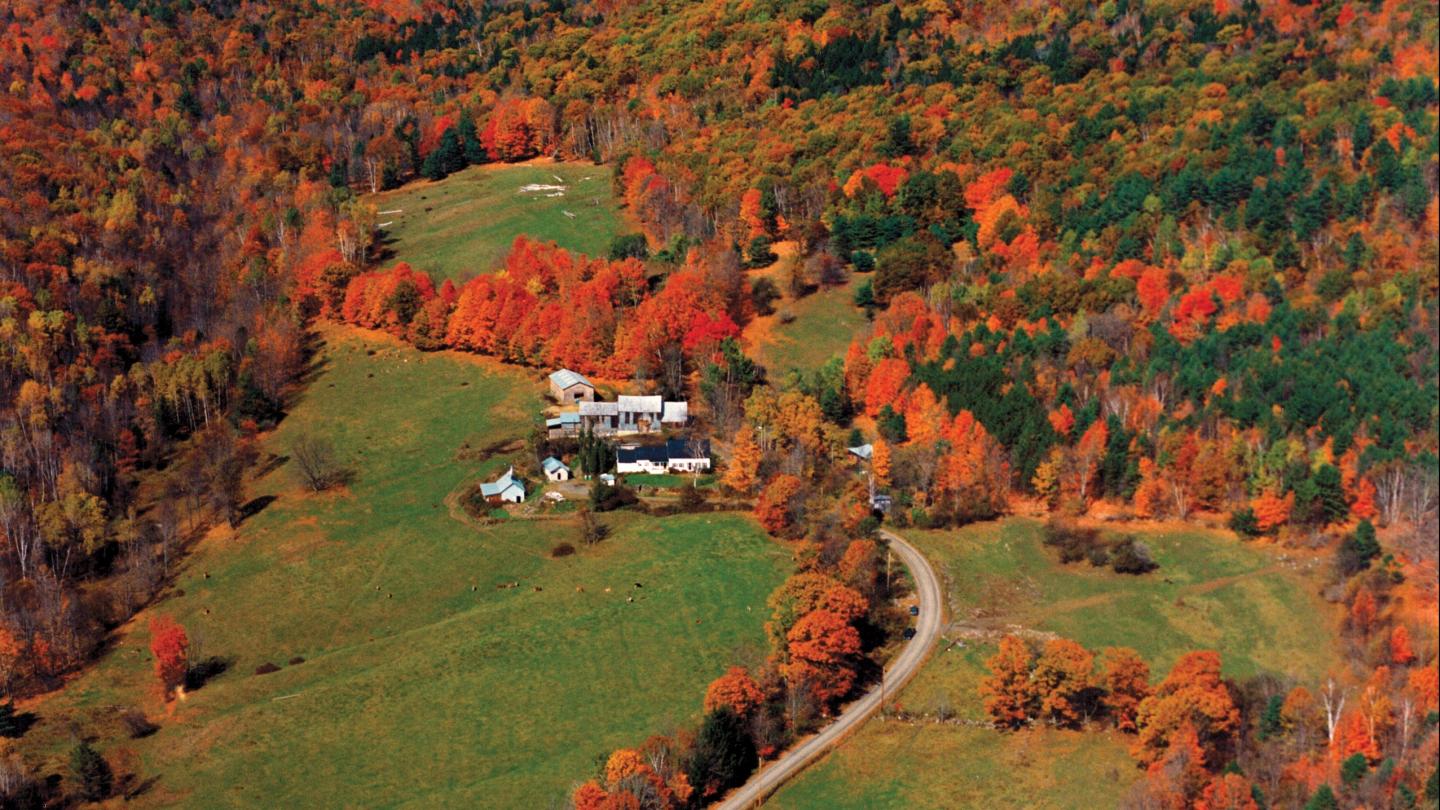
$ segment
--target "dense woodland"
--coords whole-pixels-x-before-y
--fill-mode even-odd
[[[1152,687],[1143,663],[1110,651],[1097,675],[1088,651],[1003,645],[990,695],[997,724],[1113,722],[1137,733],[1137,757],[1150,773],[1134,807],[1410,806],[1434,796],[1437,353],[1437,17],[1433,4],[1396,0],[1326,3],[1256,2],[817,3],[804,0],[713,3],[217,2],[138,0],[59,5],[18,0],[0,14],[0,537],[0,685],[11,695],[54,689],[164,584],[177,555],[209,526],[243,521],[255,436],[281,418],[308,365],[307,323],[322,317],[390,331],[425,349],[453,348],[638,381],[673,395],[692,388],[727,456],[723,486],[751,498],[764,528],[794,543],[801,570],[772,600],[774,655],[766,673],[732,672],[711,688],[699,733],[617,753],[574,797],[576,807],[685,806],[717,795],[867,680],[890,621],[865,490],[842,466],[847,443],[873,439],[875,479],[896,498],[892,525],[945,526],[995,516],[1027,502],[1061,514],[1223,520],[1240,535],[1322,550],[1335,558],[1330,597],[1345,606],[1352,654],[1330,684],[1228,685],[1202,651]],[[618,195],[644,230],[598,258],[519,238],[503,268],[458,286],[373,260],[376,211],[366,194],[477,164],[543,156],[612,163]],[[738,338],[776,292],[746,274],[773,261],[776,241],[794,244],[788,293],[846,284],[873,322],[832,364],[767,380]]]

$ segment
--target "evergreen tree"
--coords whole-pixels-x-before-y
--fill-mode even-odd
[[[1125,495],[1128,490],[1132,489],[1133,482],[1129,480],[1129,475],[1134,466],[1130,464],[1129,451],[1131,437],[1118,417],[1111,414],[1106,420],[1107,434],[1106,452],[1099,470],[1101,488],[1106,494],[1117,497]]]
[[[624,234],[613,236],[609,250],[609,258],[613,260],[621,260],[629,258],[635,258],[643,261],[649,257],[649,249],[647,240],[643,234],[637,233],[633,234]]]
[[[1321,785],[1311,797],[1304,806],[1304,810],[1339,810],[1339,806],[1333,791],[1329,785]]]
[[[747,266],[754,268],[766,267],[775,262],[778,257],[772,249],[772,239],[767,235],[762,234],[754,237],[746,248],[746,260]]]
[[[887,404],[881,408],[876,421],[878,431],[885,440],[893,444],[901,444],[908,440],[907,426],[904,414],[897,412],[891,405]]]
[[[1314,475],[1318,515],[1327,524],[1341,523],[1348,514],[1348,506],[1343,489],[1341,472],[1335,466],[1326,464],[1320,467]]]
[[[101,801],[110,796],[113,784],[113,773],[107,761],[87,742],[83,742],[71,751],[70,763],[72,772],[79,785],[79,794],[85,801],[94,802]]]
[[[1247,507],[1234,511],[1228,523],[1229,528],[1241,537],[1248,538],[1258,537],[1261,533],[1256,515],[1252,508]]]
[[[758,765],[758,755],[746,724],[729,706],[718,708],[705,716],[686,770],[690,783],[705,795],[712,789],[719,793],[741,784]]]
[[[878,305],[874,295],[873,287],[870,280],[866,278],[856,289],[853,295],[853,302],[856,307],[864,310],[868,319],[873,318]]]
[[[1373,524],[1367,519],[1361,521],[1356,530],[1345,538],[1336,557],[1335,563],[1342,576],[1348,577],[1368,568],[1373,560],[1379,557],[1382,551],[1375,534]]]
[[[1369,770],[1369,765],[1364,754],[1356,753],[1345,759],[1341,764],[1341,769],[1340,773],[1342,782],[1347,789],[1354,789],[1367,774]]]
[[[348,161],[341,159],[332,159],[329,175],[329,182],[332,187],[337,188],[344,188],[348,186]]]
[[[423,162],[420,169],[420,174],[426,178],[433,181],[438,181],[444,179],[447,175],[437,150],[426,157]]]
[[[1278,737],[1284,732],[1283,717],[1284,695],[1274,695],[1267,702],[1259,722],[1258,736],[1262,741]]]
[[[896,158],[911,154],[914,150],[911,132],[912,125],[909,114],[902,114],[889,124],[887,140],[880,146],[879,151],[882,156],[890,158]]]
[[[476,125],[468,110],[462,110],[461,115],[456,127],[459,142],[464,159],[467,164],[475,165],[487,162],[488,156],[479,140]]]

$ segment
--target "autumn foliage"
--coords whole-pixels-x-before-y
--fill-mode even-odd
[[[549,367],[568,367],[587,373],[630,374],[639,365],[659,368],[665,348],[674,345],[697,358],[740,331],[729,315],[727,299],[707,283],[702,269],[677,270],[657,292],[651,293],[642,264],[634,259],[610,261],[573,255],[553,244],[537,242],[517,236],[499,274],[480,274],[456,290],[446,285],[437,292],[430,278],[402,263],[389,270],[359,274],[349,281],[341,315],[356,325],[390,331],[427,349],[456,348]]]
[[[182,686],[189,666],[188,658],[189,640],[184,628],[166,616],[157,616],[151,620],[149,628],[151,638],[150,643],[150,650],[155,659],[154,666],[156,676],[167,693]]]
[[[1221,679],[1219,654],[1211,651],[1198,651],[1183,655],[1150,696],[1139,702],[1136,715],[1138,734],[1133,751],[1142,763],[1152,764],[1161,760],[1174,735],[1184,726],[1195,734],[1207,756],[1218,757],[1228,744],[1229,736],[1237,730],[1241,718],[1228,687]]]
[[[806,613],[787,633],[787,662],[781,665],[781,672],[789,683],[799,688],[808,688],[822,706],[830,705],[849,693],[855,682],[857,657],[861,650],[859,634],[842,613],[823,608]]]
[[[798,477],[787,475],[779,475],[770,481],[755,504],[754,512],[756,519],[767,532],[778,536],[788,534],[795,526],[795,500],[804,488],[803,482]]]
[[[741,717],[748,717],[763,701],[765,696],[759,685],[743,667],[731,667],[726,674],[712,682],[707,689],[703,706],[708,713],[722,707],[728,707]]]

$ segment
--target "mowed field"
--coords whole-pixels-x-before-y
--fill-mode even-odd
[[[237,532],[215,532],[186,561],[173,594],[134,621],[104,660],[68,688],[31,708],[41,719],[23,742],[59,770],[77,735],[94,736],[113,764],[151,782],[136,801],[148,806],[226,807],[446,806],[549,807],[592,771],[594,756],[698,717],[705,684],[764,643],[765,597],[789,571],[788,556],[744,516],[713,514],[654,519],[638,515],[605,516],[615,533],[602,544],[557,561],[546,556],[554,542],[578,539],[572,519],[510,520],[479,529],[452,518],[445,498],[506,460],[460,460],[456,454],[524,433],[538,405],[539,376],[447,353],[423,355],[386,339],[330,329],[318,378],[266,447],[280,453],[300,430],[330,438],[359,475],[345,492],[304,495],[287,465],[268,473],[251,491],[278,498]],[[167,709],[156,694],[144,620],[155,612],[173,615],[191,631],[193,658],[220,656],[230,662],[228,671]],[[138,705],[162,725],[155,735],[131,741],[121,731],[118,712]],[[266,662],[281,666],[277,673],[254,674]]]
[[[834,357],[843,358],[851,340],[867,322],[863,312],[853,306],[853,284],[838,287],[823,288],[797,301],[786,300],[776,303],[776,314],[754,320],[747,328],[746,336],[755,359],[768,369],[774,379],[780,379],[791,370],[814,371]],[[784,323],[781,317],[785,312],[794,317],[789,323]]]
[[[382,247],[388,251],[387,265],[401,260],[432,274],[437,283],[449,277],[457,282],[498,269],[516,236],[523,234],[537,240],[552,241],[569,250],[592,256],[607,256],[611,240],[622,229],[621,216],[612,197],[610,166],[536,161],[523,164],[493,164],[470,167],[437,182],[422,180],[368,198],[378,209]],[[523,191],[526,186],[560,186],[564,187]]]
[[[834,357],[843,357],[851,339],[868,322],[863,311],[854,306],[853,299],[856,281],[837,287],[822,287],[798,300],[791,298],[787,287],[793,263],[800,260],[793,242],[779,242],[774,246],[779,259],[768,268],[749,271],[752,282],[762,277],[770,278],[782,293],[782,298],[775,301],[773,314],[753,319],[746,327],[743,336],[750,354],[769,371],[772,379],[781,379],[792,370],[812,372]]]
[[[1198,648],[1219,650],[1227,676],[1241,679],[1265,672],[1315,681],[1337,653],[1331,610],[1317,595],[1319,580],[1262,547],[1240,542],[1227,533],[1197,530],[1136,532],[1154,551],[1162,568],[1140,578],[1080,565],[1062,566],[1042,543],[1040,522],[1012,519],[953,531],[906,531],[906,535],[948,578],[952,627],[945,637],[965,644],[942,645],[897,701],[905,711],[925,716],[922,721],[871,720],[855,737],[779,793],[769,805],[779,808],[1002,807],[1082,808],[1115,806],[1139,773],[1127,752],[1131,738],[1111,732],[1038,730],[1009,735],[972,725],[933,722],[937,715],[973,721],[985,720],[977,686],[986,673],[985,661],[994,651],[994,634],[1012,627],[1073,638],[1095,652],[1106,646],[1132,646],[1144,656],[1158,681],[1181,654]]]

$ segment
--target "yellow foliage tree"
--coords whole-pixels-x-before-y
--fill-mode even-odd
[[[877,439],[872,446],[871,471],[878,486],[888,484],[891,468],[891,449],[888,443],[881,439]]]
[[[739,430],[735,437],[729,461],[721,480],[722,485],[737,492],[747,493],[753,489],[757,480],[757,474],[762,453],[756,441],[753,429],[746,425]]]

